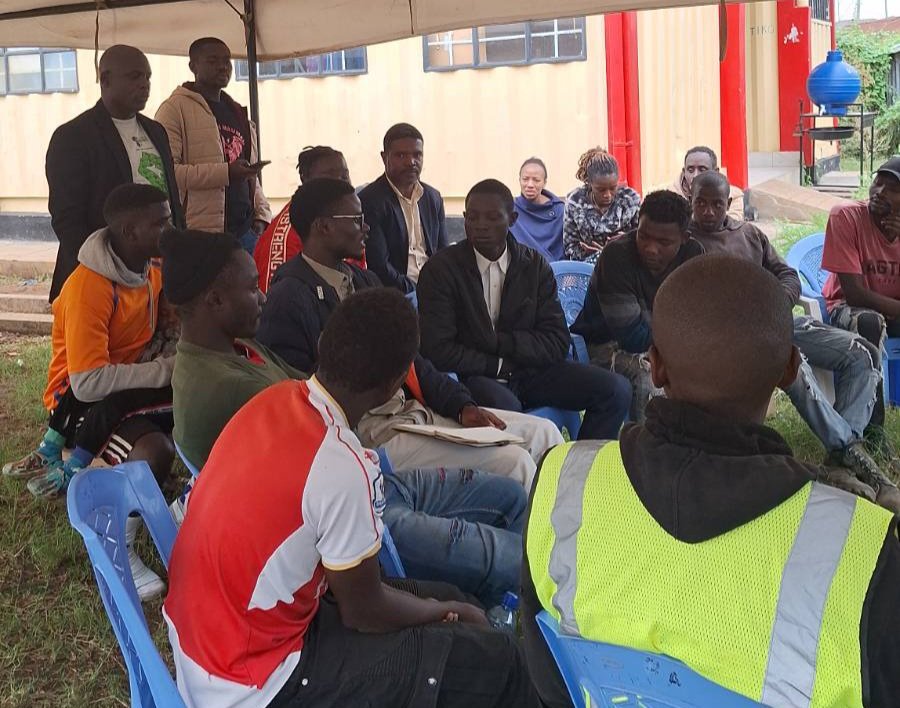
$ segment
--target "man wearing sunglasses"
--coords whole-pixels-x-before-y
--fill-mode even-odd
[[[426,469],[446,467],[482,470],[511,477],[529,489],[537,464],[548,448],[563,441],[557,429],[548,421],[520,413],[496,412],[478,407],[467,388],[437,370],[427,359],[417,356],[406,383],[389,402],[365,415],[356,430],[365,446],[385,448],[395,470]],[[291,223],[303,242],[303,252],[280,267],[270,283],[267,302],[263,310],[257,338],[296,369],[312,373],[318,366],[318,341],[328,319],[341,301],[357,290],[383,286],[377,274],[344,261],[362,258],[368,233],[360,200],[346,181],[322,178],[308,181],[299,188],[292,199],[290,209]],[[499,427],[523,439],[525,444],[481,449],[396,430],[395,425],[403,423],[472,427],[487,426]],[[361,353],[367,355],[368,332],[358,333]]]

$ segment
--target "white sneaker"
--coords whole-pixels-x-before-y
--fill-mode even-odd
[[[143,602],[159,597],[165,592],[166,586],[163,580],[140,559],[134,549],[134,541],[138,530],[143,522],[139,517],[129,517],[126,521],[126,544],[128,551],[128,558],[131,571],[139,599]]]
[[[169,505],[169,509],[175,523],[176,527],[180,528],[183,522],[186,511],[186,501],[185,497],[178,497]]]
[[[189,497],[193,487],[193,480],[187,483],[180,496],[175,499],[169,506],[170,512],[177,527],[180,528],[184,520],[187,508]]]

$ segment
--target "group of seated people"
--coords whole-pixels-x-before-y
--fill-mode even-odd
[[[356,194],[343,154],[323,146],[300,153],[300,187],[250,251],[244,232],[174,228],[173,194],[146,183],[120,183],[103,200],[104,225],[87,237],[53,304],[52,357],[44,399],[49,423],[38,449],[3,468],[39,497],[56,498],[93,459],[146,461],[162,487],[178,450],[200,473],[188,498],[171,503],[180,528],[173,550],[164,609],[181,694],[188,706],[569,706],[567,689],[534,621],[545,610],[570,634],[676,657],[717,684],[772,706],[900,706],[900,617],[895,602],[900,580],[896,454],[884,431],[879,347],[900,312],[900,157],[879,167],[868,202],[837,207],[829,221],[823,265],[834,273],[826,290],[833,327],[793,314],[800,282],[757,227],[729,216],[731,188],[711,157],[707,169],[691,168],[690,200],[671,190],[639,195],[619,189],[614,158],[599,149],[584,157],[578,174],[586,182],[571,219],[580,229],[636,207],[626,228],[575,247],[597,263],[576,331],[588,342],[592,362],[577,362],[548,259],[516,238],[517,202],[501,181],[483,179],[465,196],[465,240],[449,245],[440,194],[420,181],[424,139],[411,125],[399,123],[383,138],[385,174]],[[775,389],[784,389],[827,450],[825,466],[803,464],[763,419]],[[409,428],[424,425],[503,429],[523,442],[482,448],[420,435]],[[162,595],[167,585],[133,550],[141,519],[126,520],[129,566],[141,600]],[[509,591],[521,592],[523,640],[488,626],[484,611]],[[584,412],[577,440],[566,442],[554,423],[527,412],[545,406]],[[389,528],[409,578],[385,579],[376,557]],[[836,372],[834,404],[819,390],[811,365]],[[523,198],[541,193],[533,160],[523,167]]]

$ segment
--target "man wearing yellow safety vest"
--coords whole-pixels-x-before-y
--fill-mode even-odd
[[[791,309],[776,278],[757,265],[726,256],[710,255],[691,260],[676,270],[658,291],[652,321],[654,342],[649,353],[654,384],[667,394],[648,405],[646,425],[627,425],[618,442],[578,442],[555,447],[544,459],[533,487],[523,566],[523,621],[530,671],[543,701],[550,706],[570,706],[566,690],[533,619],[542,608],[560,620],[562,631],[595,640],[673,656],[713,682],[772,707],[900,707],[900,548],[894,516],[868,501],[822,484],[825,470],[796,461],[784,439],[762,424],[772,390],[792,383],[801,359],[792,342]]]

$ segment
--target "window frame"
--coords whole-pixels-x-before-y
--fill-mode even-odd
[[[367,47],[354,47],[300,57],[289,57],[285,59],[309,59],[313,57],[323,58],[339,52],[343,54],[342,63],[347,66],[346,52],[362,49],[363,68],[359,69],[336,71],[324,71],[320,69],[319,73],[299,72],[283,72],[279,65],[284,59],[274,60],[270,62],[258,62],[258,80],[288,80],[298,78],[304,78],[315,79],[335,76],[339,77],[364,75],[368,73],[368,67]],[[249,64],[247,59],[235,60],[234,74],[236,81],[249,81]],[[259,66],[268,63],[276,65],[276,73],[272,75],[265,75],[259,74]],[[239,70],[239,65],[246,68]]]
[[[830,17],[831,11],[829,0],[809,0],[810,6],[810,16],[812,20],[827,23],[832,22]]]
[[[74,94],[80,92],[77,58],[77,50],[70,48],[48,47],[0,47],[0,61],[3,65],[3,86],[0,86],[0,98],[7,96],[38,95],[51,95],[57,93]],[[14,90],[10,88],[10,74],[8,58],[12,56],[38,56],[40,63],[41,89]],[[45,57],[47,55],[71,53],[75,59],[74,72],[75,84],[73,88],[64,87],[60,88],[47,88]]]
[[[471,28],[471,43],[459,42],[449,44],[461,44],[472,48],[473,63],[451,64],[447,66],[431,66],[428,57],[429,45],[429,38],[444,33],[433,33],[422,36],[423,62],[423,71],[428,72],[444,72],[477,69],[490,69],[503,66],[528,66],[538,64],[556,64],[587,60],[586,22],[584,16],[573,17],[551,18],[543,20],[531,20],[518,23],[500,23],[504,24],[524,24],[525,56],[522,61],[505,61],[493,62],[480,60],[481,46],[486,43],[478,36],[478,29],[497,25],[484,25]],[[532,24],[536,22],[554,21],[558,22],[562,20],[575,20],[577,30],[559,30],[558,25],[553,35],[558,43],[559,35],[580,34],[582,38],[581,52],[577,55],[561,57],[542,58],[533,56],[532,37]]]

